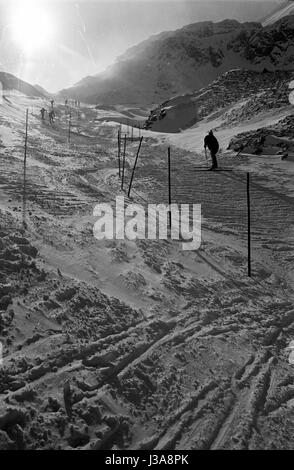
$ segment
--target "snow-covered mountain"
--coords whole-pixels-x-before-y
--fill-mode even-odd
[[[188,25],[178,30],[162,33],[130,49],[102,74],[85,78],[73,87],[61,92],[61,96],[76,97],[86,102],[106,104],[133,103],[149,104],[158,103],[177,95],[188,93],[206,86],[222,74],[236,67],[241,67],[245,69],[261,71],[265,68],[272,71],[292,69],[294,56],[294,16],[287,16],[275,23],[264,26],[260,23],[240,23],[235,20],[226,20],[218,23],[204,22]]]
[[[294,1],[292,0],[291,1],[287,1],[278,7],[265,18],[262,22],[263,26],[267,26],[276,22],[282,18],[289,15],[293,15],[294,13]]]
[[[28,96],[42,97],[46,96],[46,92],[40,87],[32,85],[18,78],[12,74],[4,72],[0,72],[0,83],[4,91],[9,90],[15,90],[20,92]]]

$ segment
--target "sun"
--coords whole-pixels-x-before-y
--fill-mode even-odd
[[[23,1],[15,5],[11,13],[11,31],[13,39],[23,51],[27,55],[32,55],[34,52],[50,45],[54,28],[52,19],[40,1],[36,2]]]

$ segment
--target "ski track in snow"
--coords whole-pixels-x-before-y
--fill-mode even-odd
[[[287,346],[293,336],[293,200],[281,190],[265,187],[259,174],[252,175],[251,199],[252,211],[253,279],[246,278],[246,171],[250,169],[250,161],[236,161],[228,155],[221,159],[221,165],[235,169],[232,173],[197,172],[195,166],[202,166],[201,157],[179,147],[172,146],[172,201],[180,203],[201,203],[204,218],[201,249],[195,253],[182,252],[180,243],[175,241],[96,241],[93,237],[93,207],[99,202],[115,202],[115,195],[122,195],[117,174],[116,126],[95,122],[97,112],[91,107],[83,109],[86,119],[78,125],[91,137],[75,134],[68,146],[65,108],[58,104],[58,121],[53,129],[32,115],[29,138],[27,200],[27,231],[21,230],[22,168],[21,164],[22,146],[16,142],[13,152],[5,145],[0,161],[1,228],[0,237],[0,305],[9,300],[11,314],[1,314],[1,338],[4,342],[4,367],[0,371],[0,430],[8,448],[74,448],[203,449],[293,448],[293,408],[294,392],[293,371],[288,361]],[[133,202],[167,202],[166,144],[155,134],[144,132],[145,137],[135,176]],[[20,98],[11,114],[18,143],[22,141],[24,109],[31,101]],[[127,141],[126,189],[138,143]]]

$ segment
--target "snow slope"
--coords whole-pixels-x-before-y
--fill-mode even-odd
[[[202,246],[200,250],[189,252],[182,251],[182,240],[96,240],[93,236],[93,208],[99,202],[115,203],[115,197],[124,195],[118,175],[117,146],[117,124],[102,122],[104,110],[83,105],[80,114],[72,108],[72,137],[68,144],[68,110],[61,101],[56,103],[56,124],[40,121],[38,109],[47,102],[15,94],[0,110],[1,125],[15,136],[14,142],[8,137],[1,142],[0,177],[0,339],[3,344],[3,364],[0,369],[0,445],[2,449],[182,449],[293,449],[293,367],[289,362],[289,345],[294,336],[293,283],[293,200],[285,195],[290,163],[268,159],[263,166],[247,157],[235,159],[233,154],[225,155],[220,164],[234,167],[234,173],[197,172],[197,166],[204,166],[203,154],[182,149],[175,140],[172,149],[172,202],[201,203],[203,208]],[[167,202],[167,139],[187,138],[198,131],[196,127],[180,134],[166,135],[145,131],[131,196],[134,203]],[[246,211],[246,177],[244,170],[257,170],[252,177],[252,279],[247,278]],[[30,111],[27,165],[27,199],[26,228],[22,223],[24,119],[28,106]],[[129,182],[139,142],[127,139],[125,189]],[[271,184],[276,181],[274,190],[266,191],[262,176]]]
[[[4,72],[0,70],[0,80],[1,86],[3,91],[15,90],[28,96],[42,97],[46,96],[46,91],[41,88],[32,86],[32,85],[24,81],[9,73]]]

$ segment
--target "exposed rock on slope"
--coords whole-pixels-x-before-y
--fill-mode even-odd
[[[271,72],[267,71],[259,72],[247,70],[236,69],[225,73],[219,77],[208,86],[203,88],[196,92],[184,96],[180,96],[164,102],[158,107],[152,110],[146,123],[146,128],[163,132],[177,132],[190,127],[198,121],[214,113],[220,112],[224,113],[224,125],[237,124],[270,109],[279,108],[289,105],[289,83],[294,77],[294,73],[289,71],[281,71]]]
[[[253,131],[240,133],[233,138],[230,143],[228,148],[237,151],[243,151],[247,153],[262,154],[262,153],[269,154],[274,154],[281,155],[282,160],[290,158],[293,159],[294,153],[293,135],[294,131],[294,115],[290,115],[280,121],[277,124],[261,128]]]

